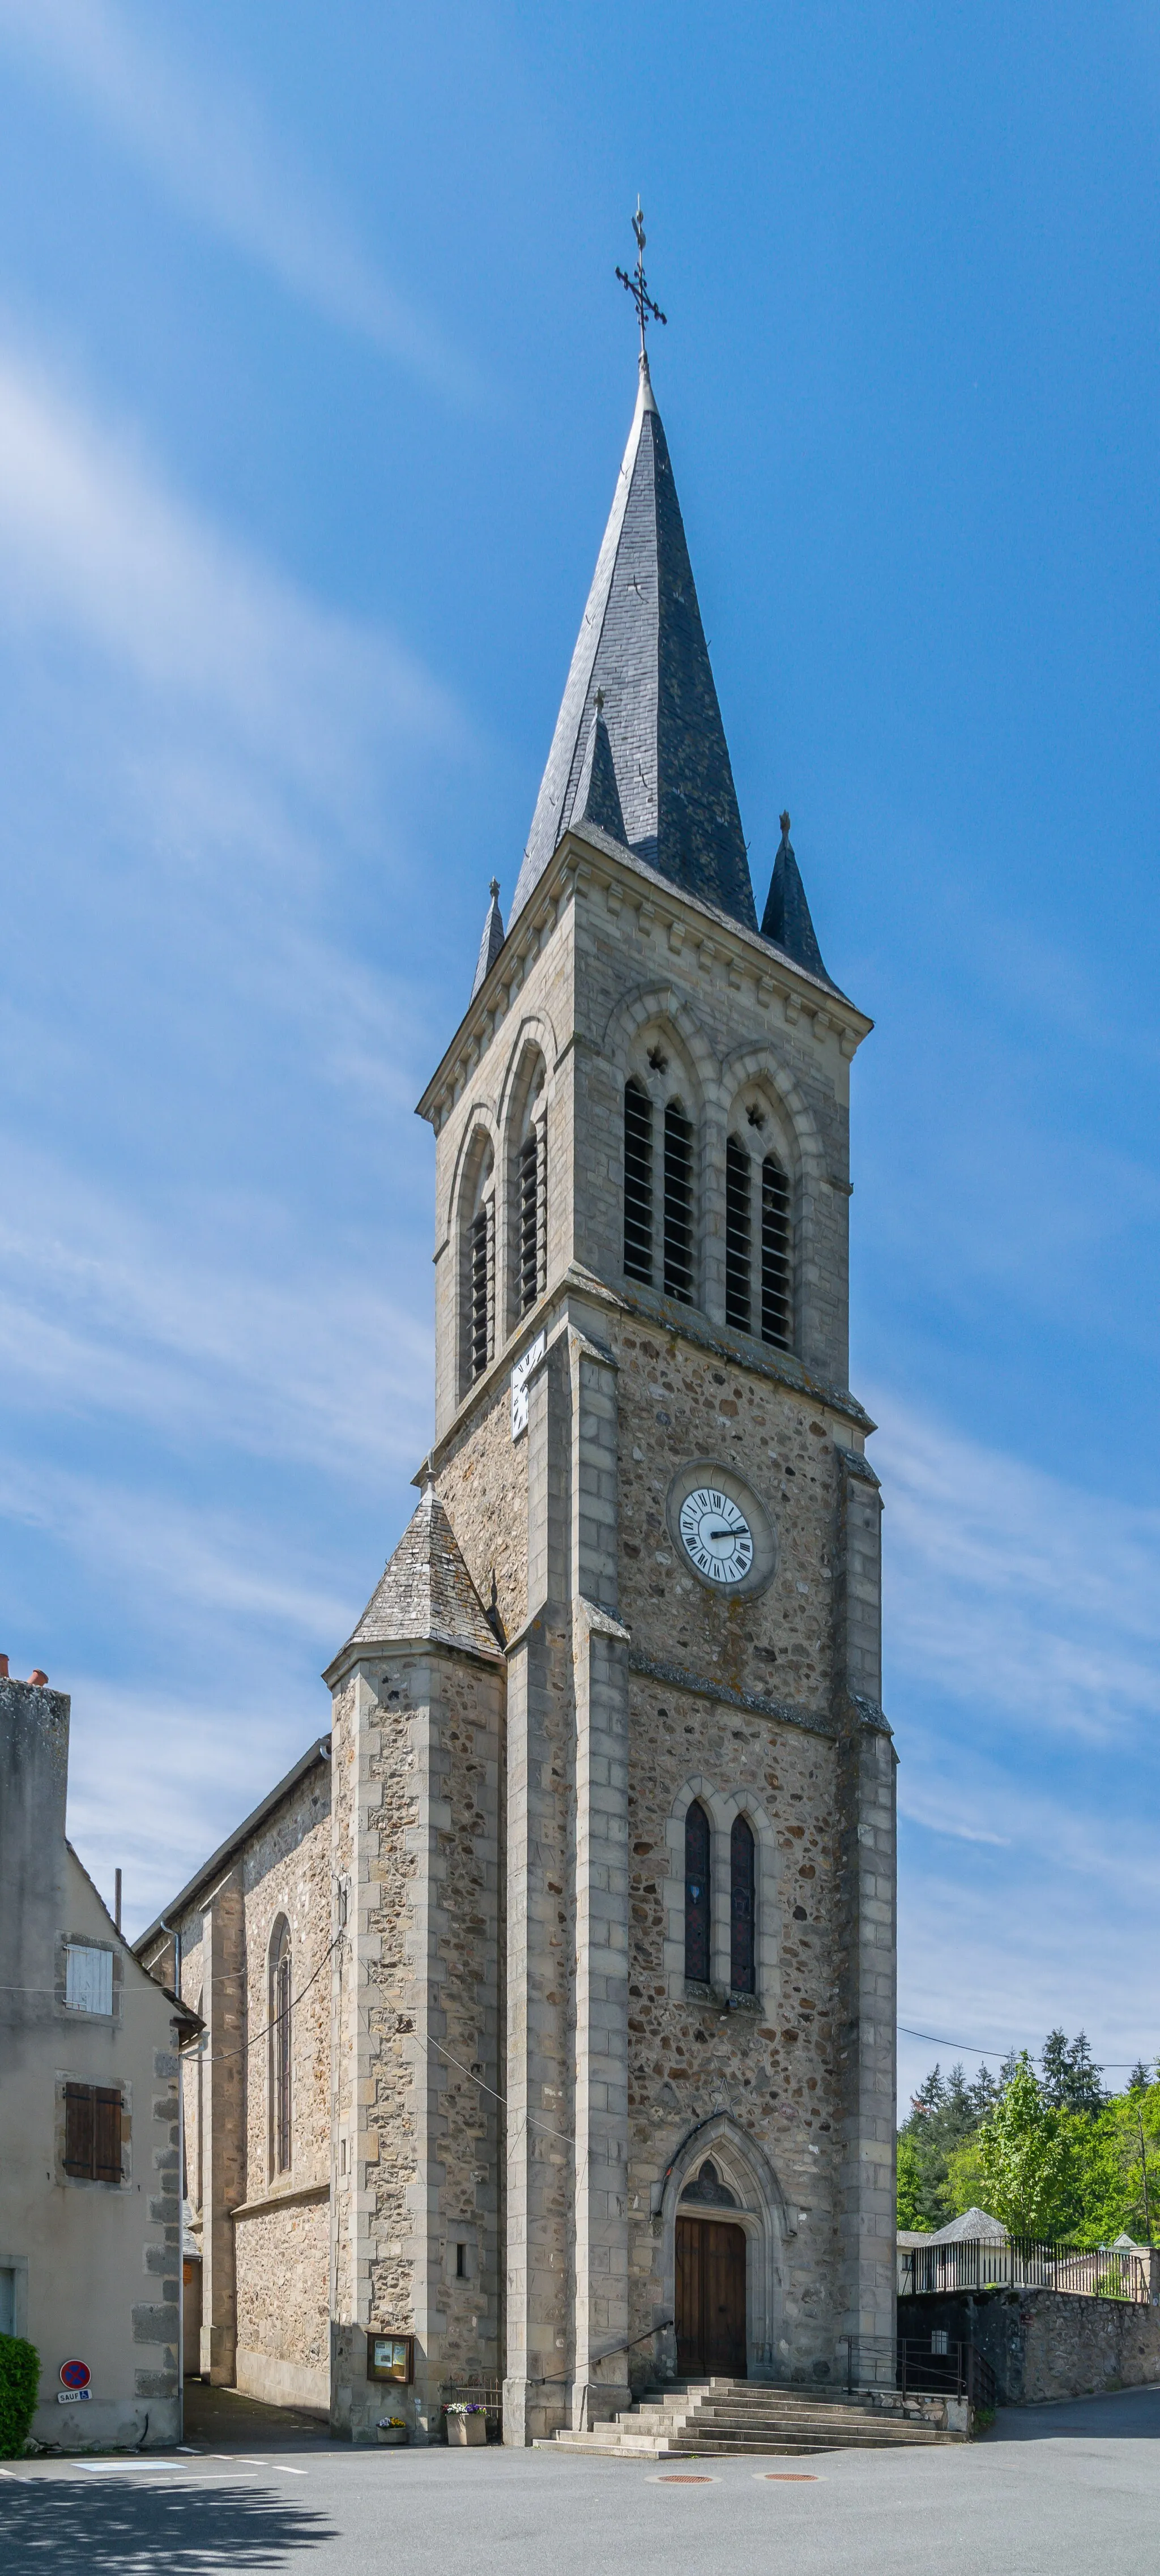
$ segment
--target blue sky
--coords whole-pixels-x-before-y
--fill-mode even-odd
[[[120,1861],[135,1928],[327,1720],[319,1670],[351,1626],[406,1518],[429,1427],[431,1142],[411,1108],[465,1001],[492,871],[509,899],[634,396],[633,316],[613,277],[639,187],[660,302],[655,368],[762,902],[785,802],[828,967],[878,1023],[855,1066],[853,1385],[876,1412],[887,1505],[887,1696],[901,1751],[903,2021],[999,2047],[1082,2021],[1107,2060],[1160,2051],[1157,1866],[1160,1505],[1157,1501],[1157,307],[1160,31],[1144,7],[662,6],[382,6],[380,1],[0,0],[0,763],[5,861],[0,1309],[4,1637],[17,1673],[39,1663],[74,1694],[71,1831],[103,1888]],[[908,2083],[936,2052],[904,2042]]]

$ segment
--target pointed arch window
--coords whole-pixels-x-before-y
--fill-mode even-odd
[[[488,1366],[495,1352],[495,1209],[494,1158],[489,1144],[479,1153],[473,1180],[464,1188],[461,1221],[461,1389],[464,1394]]]
[[[270,2055],[270,2125],[272,2174],[289,2171],[292,2159],[292,1955],[290,1931],[285,1918],[280,1918],[271,1939],[269,1989]]]
[[[776,1155],[766,1154],[761,1169],[762,1210],[761,1269],[762,1286],[761,1335],[764,1341],[788,1350],[792,1345],[792,1304],[790,1203],[788,1178]]]
[[[626,1276],[651,1284],[653,1273],[653,1107],[647,1092],[640,1083],[631,1078],[626,1085],[624,1099],[624,1268]]]
[[[741,1133],[730,1133],[726,1142],[725,1315],[727,1324],[786,1350],[793,1349],[793,1253],[790,1178],[776,1151],[761,1152],[761,1131],[766,1125],[766,1113],[756,1101],[750,1103]]]
[[[734,1818],[730,1841],[731,1898],[730,1905],[730,1985],[735,1993],[750,1995],[756,1993],[756,1847],[752,1828],[743,1814]]]
[[[711,1944],[711,1888],[710,1883],[711,1833],[708,1815],[699,1801],[693,1800],[688,1808],[685,1821],[685,1975],[687,1980],[703,1983],[710,1982]]]
[[[664,1293],[690,1305],[693,1301],[693,1128],[679,1100],[667,1103],[664,1114]]]
[[[744,1145],[731,1135],[726,1142],[726,1321],[731,1327],[746,1331],[750,1330],[752,1253],[751,1158]]]

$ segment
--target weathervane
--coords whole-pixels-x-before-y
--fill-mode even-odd
[[[639,195],[637,207],[632,220],[637,246],[637,259],[635,273],[631,275],[618,266],[615,273],[634,301],[639,323],[642,367],[647,365],[646,350],[647,316],[651,316],[664,326],[668,319],[647,292],[644,265],[644,254],[646,238]]]

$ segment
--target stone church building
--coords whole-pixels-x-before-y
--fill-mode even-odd
[[[638,2388],[674,2372],[824,2381],[845,2367],[844,2338],[894,2334],[894,1750],[880,1702],[879,1484],[864,1452],[873,1425],[848,1386],[848,1068],[871,1025],[823,966],[785,817],[761,922],[666,442],[643,357],[636,409],[505,932],[494,887],[471,998],[418,1107],[436,1135],[436,1426],[416,1512],[366,1609],[328,1669],[331,1726],[137,1945],[203,2016],[206,2032],[183,2066],[188,2212],[200,2262],[202,2371],[260,2394],[322,2407],[357,2441],[392,2411],[432,2438],[449,2389],[492,2381],[510,2443],[611,2415]]]

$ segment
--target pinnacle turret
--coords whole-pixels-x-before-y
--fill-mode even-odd
[[[494,878],[490,881],[490,903],[485,922],[471,993],[472,999],[484,982],[504,943],[505,933],[498,902],[499,881]]]
[[[789,838],[790,816],[784,811],[780,818],[782,837],[775,862],[760,933],[795,963],[828,984],[832,983],[822,960],[802,880]]]

